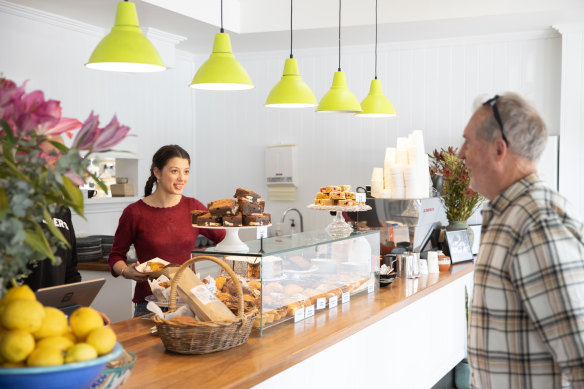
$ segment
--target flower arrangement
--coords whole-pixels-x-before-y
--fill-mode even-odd
[[[430,172],[433,176],[435,174],[443,177],[443,185],[441,191],[441,198],[444,205],[449,223],[458,222],[466,222],[483,200],[483,197],[469,187],[470,181],[469,170],[464,161],[457,156],[458,149],[449,146],[447,150],[441,149],[441,151],[434,150],[432,155],[428,155],[431,161]]]
[[[59,245],[69,246],[60,231],[49,221],[60,207],[71,207],[74,211],[83,216],[84,199],[79,187],[90,176],[107,192],[107,187],[94,175],[87,170],[90,154],[97,152],[108,151],[127,136],[129,128],[120,124],[115,115],[105,127],[99,128],[99,117],[92,112],[83,123],[75,119],[61,117],[60,101],[45,100],[43,92],[39,90],[26,94],[25,84],[18,86],[11,80],[0,77],[0,267],[1,275],[0,290],[4,289],[8,283],[30,273],[26,265],[48,258],[56,265],[61,259],[53,254]],[[71,147],[64,146],[56,137],[65,134],[73,139]]]

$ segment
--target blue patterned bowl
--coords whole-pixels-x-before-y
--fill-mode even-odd
[[[121,354],[123,349],[120,343],[116,343],[113,350],[108,354],[89,361],[83,362],[64,364],[59,366],[37,367],[9,368],[0,368],[0,388],[5,389],[25,389],[29,388],[40,389],[79,389],[89,387],[96,379],[105,367],[107,362],[117,357]]]
[[[91,386],[91,389],[114,389],[119,387],[127,380],[131,373],[131,370],[134,365],[137,358],[134,354],[126,350],[124,350],[122,354],[118,359],[122,359],[127,362],[122,365],[111,368],[107,368],[102,371],[99,377],[95,380]]]

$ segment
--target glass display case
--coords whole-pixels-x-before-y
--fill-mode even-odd
[[[379,256],[379,231],[360,231],[343,238],[332,238],[324,231],[312,231],[245,242],[249,248],[247,253],[235,252],[220,252],[213,248],[195,249],[193,255],[213,255],[225,261],[243,281],[244,302],[247,309],[258,308],[258,313],[254,326],[254,333],[262,335],[264,331],[284,323],[293,323],[350,301],[351,297],[360,293],[369,293],[378,288]],[[215,277],[217,289],[216,296],[230,308],[237,307],[237,299],[233,284],[226,275]]]

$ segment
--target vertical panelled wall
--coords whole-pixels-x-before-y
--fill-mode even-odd
[[[63,116],[85,120],[92,110],[99,116],[104,127],[115,113],[120,122],[131,127],[131,132],[134,136],[126,138],[116,149],[130,151],[127,158],[139,158],[139,194],[143,194],[143,187],[148,176],[151,156],[163,144],[177,143],[192,151],[195,137],[194,104],[195,95],[188,86],[194,72],[193,55],[177,52],[173,68],[165,72],[150,74],[130,74],[90,70],[84,66],[94,48],[107,31],[99,28],[6,2],[1,2],[0,7],[0,72],[6,77],[20,83],[28,79],[27,91],[40,89],[45,93],[45,97],[61,101]],[[195,195],[195,180],[189,183],[186,194]],[[112,224],[117,225],[117,219]]]
[[[562,35],[562,81],[560,139],[560,173],[559,178],[560,192],[565,195],[574,206],[580,220],[584,220],[584,182],[583,178],[584,156],[582,149],[584,141],[584,24],[557,26]],[[578,172],[574,176],[573,172]]]
[[[311,203],[320,186],[335,184],[368,185],[373,167],[383,166],[384,148],[395,145],[397,136],[405,136],[413,130],[423,129],[427,153],[436,148],[461,145],[462,131],[472,112],[472,101],[480,94],[490,95],[507,91],[516,91],[532,101],[547,122],[551,134],[559,134],[561,43],[558,35],[535,33],[474,38],[401,43],[379,46],[378,77],[382,82],[385,94],[395,106],[398,116],[386,119],[360,119],[351,115],[316,113],[312,110],[286,110],[268,109],[262,106],[270,90],[280,78],[287,52],[266,52],[238,54],[236,45],[233,52],[251,75],[256,86],[254,90],[226,93],[197,91],[196,127],[197,195],[203,201],[231,196],[238,185],[267,194],[264,173],[264,151],[266,146],[291,143],[298,146],[299,185],[297,201],[268,201],[267,210],[277,222],[283,209],[294,206],[303,210],[305,229],[323,228],[331,221],[328,213],[308,210],[306,205]],[[338,60],[336,48],[295,51],[302,75],[319,100],[330,87]],[[374,46],[343,47],[341,67],[346,74],[349,88],[360,101],[367,95],[374,72]]]

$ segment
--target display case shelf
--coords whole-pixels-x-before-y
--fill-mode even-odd
[[[350,302],[350,297],[358,293],[371,292],[378,288],[379,252],[379,231],[359,231],[345,237],[333,238],[324,230],[269,238],[245,242],[250,250],[244,253],[236,251],[232,252],[218,251],[216,247],[196,249],[192,252],[194,256],[202,254],[216,256],[226,262],[243,281],[244,299],[249,309],[257,308],[259,312],[254,327],[253,333],[261,335],[267,330],[286,323],[294,323],[305,318]],[[216,280],[224,285],[218,285],[218,297],[227,305],[235,308],[233,294],[229,281],[217,277]]]

